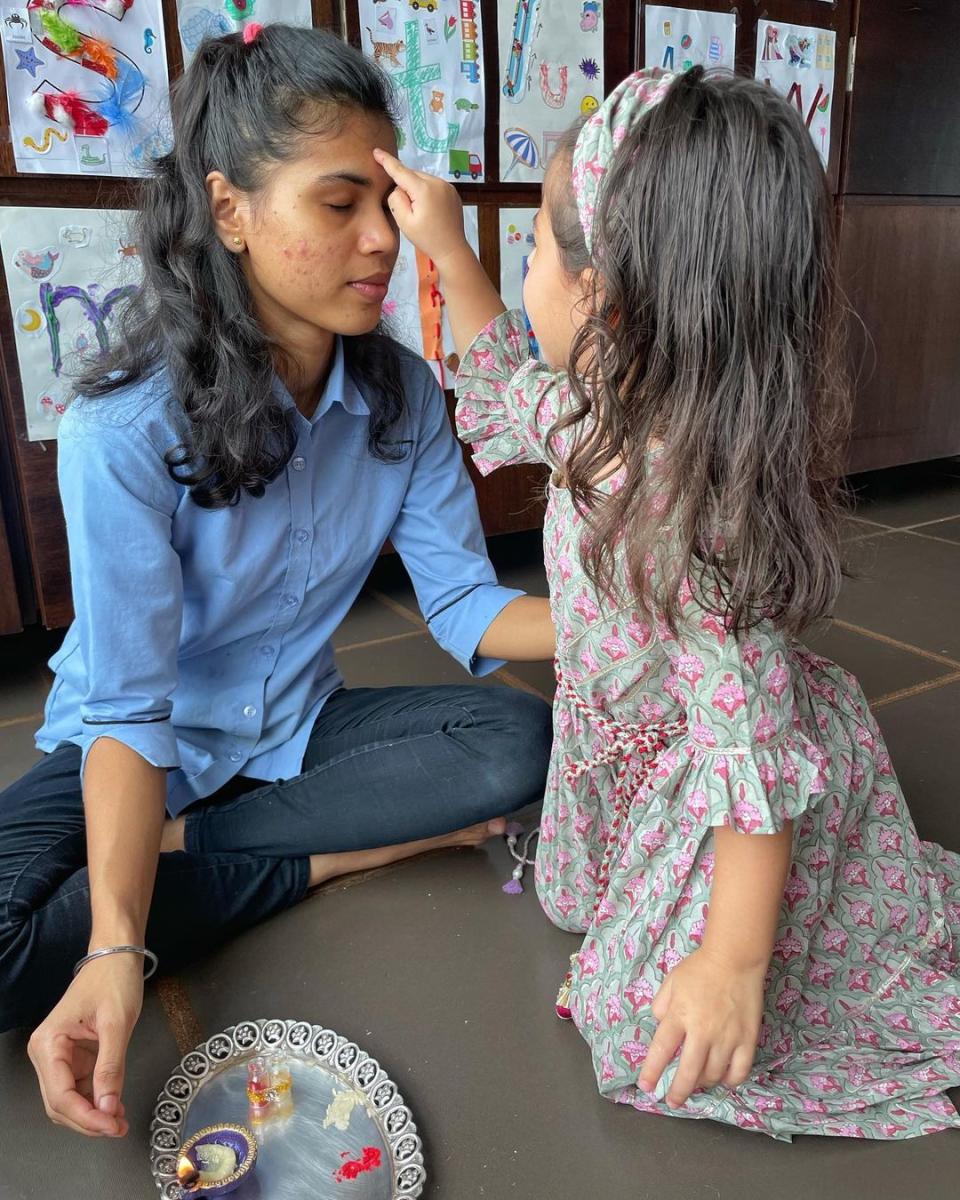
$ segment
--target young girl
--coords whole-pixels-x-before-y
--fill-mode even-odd
[[[47,756],[0,797],[0,1029],[22,1023],[57,1002],[29,1043],[48,1114],[82,1133],[120,1135],[126,1128],[121,1096],[125,1048],[141,1005],[145,958],[168,969],[301,898],[312,883],[439,845],[476,844],[504,827],[503,815],[542,795],[549,751],[549,707],[537,698],[505,688],[437,687],[344,690],[330,643],[388,537],[409,568],[429,629],[472,674],[489,673],[507,656],[551,658],[555,641],[547,603],[498,587],[486,553],[475,501],[439,390],[425,364],[376,331],[399,238],[384,202],[393,185],[371,153],[393,137],[387,84],[376,68],[329,33],[269,26],[253,38],[230,37],[204,44],[173,98],[174,145],[146,189],[138,239],[147,285],[114,357],[93,367],[63,423],[58,453],[77,617],[52,665],[57,674],[37,743]]]
[[[399,187],[388,202],[400,225],[439,265],[460,354],[458,423],[482,470],[538,459],[552,466],[544,545],[557,640],[555,740],[535,871],[540,900],[555,924],[586,934],[557,1003],[589,1042],[601,1093],[645,1111],[712,1118],[786,1139],[799,1132],[901,1138],[960,1124],[945,1091],[960,1082],[960,974],[953,940],[960,930],[960,858],[917,837],[876,724],[855,679],[794,640],[801,628],[830,610],[840,582],[835,486],[846,408],[838,362],[830,202],[803,120],[768,87],[696,70],[680,76],[645,72],[627,79],[550,160],[523,299],[545,361],[531,358],[523,320],[501,304],[463,241],[452,190],[379,155]]]

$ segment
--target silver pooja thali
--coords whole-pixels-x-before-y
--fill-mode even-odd
[[[232,1200],[322,1200],[349,1197],[361,1200],[405,1200],[421,1196],[426,1178],[421,1141],[412,1115],[395,1084],[376,1061],[348,1039],[322,1026],[285,1019],[244,1021],[213,1036],[183,1057],[159,1095],[150,1129],[151,1166],[162,1200],[187,1200],[196,1194],[183,1189],[177,1178],[178,1149],[191,1136],[208,1127],[231,1123],[247,1127],[255,1133],[259,1147],[254,1170],[230,1193]],[[250,1121],[247,1093],[247,1063],[255,1057],[281,1055],[289,1065],[292,1102],[284,1115],[255,1124]]]

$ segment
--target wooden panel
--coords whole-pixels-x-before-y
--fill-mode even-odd
[[[940,203],[883,202],[846,198],[841,229],[841,277],[850,301],[864,328],[851,321],[851,353],[858,382],[849,470],[859,471],[960,453],[960,337],[957,332],[960,315],[960,204]]]
[[[7,536],[3,511],[0,507],[0,635],[19,632],[23,626],[16,586],[13,564]]]
[[[960,196],[960,93],[952,76],[948,49],[960,43],[960,3],[941,0],[864,0],[858,30],[854,89],[851,104],[848,158],[844,191],[860,194],[882,194]]]
[[[811,26],[834,31],[836,35],[836,60],[831,118],[831,148],[828,177],[832,191],[837,192],[841,178],[843,131],[849,43],[853,19],[853,0],[835,0],[830,5],[819,0],[770,0],[769,5],[760,5],[757,0],[682,0],[677,7],[720,12],[737,12],[736,72],[753,77],[755,68],[757,27],[760,19]],[[634,61],[638,66],[644,62],[644,24],[642,16],[636,23],[636,49]]]

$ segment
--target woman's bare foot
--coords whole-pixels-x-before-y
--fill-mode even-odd
[[[504,835],[507,818],[492,819],[466,828],[432,838],[360,851],[310,856],[310,886],[315,886],[337,876],[376,868],[436,849],[452,847],[478,847],[491,838]]]
[[[179,816],[178,818],[165,820],[162,831],[160,849],[161,853],[184,851],[184,834],[185,818]]]

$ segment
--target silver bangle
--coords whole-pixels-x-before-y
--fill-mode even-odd
[[[93,960],[106,956],[119,953],[133,953],[143,956],[149,964],[149,968],[144,975],[144,980],[149,979],[156,971],[158,967],[158,958],[154,953],[145,947],[133,945],[118,945],[95,950],[88,954],[76,963],[73,970],[74,979],[84,965]]]

